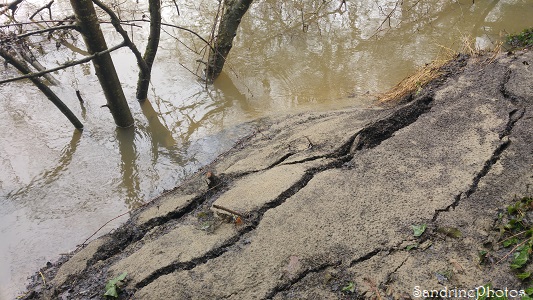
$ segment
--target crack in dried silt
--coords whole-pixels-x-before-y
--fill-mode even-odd
[[[520,102],[519,101],[518,97],[507,90],[506,86],[508,82],[509,82],[511,77],[512,71],[511,69],[508,69],[505,73],[504,77],[501,84],[500,85],[499,89],[504,98],[508,100],[512,103],[516,105]]]
[[[242,235],[252,230],[252,226],[247,226],[236,235],[229,239],[222,245],[218,247],[213,249],[202,256],[191,260],[186,262],[176,262],[172,264],[159,269],[155,271],[144,279],[136,284],[135,287],[136,289],[140,289],[146,286],[160,277],[180,270],[190,270],[194,268],[198,265],[206,263],[209,260],[218,257],[224,253],[232,246],[237,243]]]
[[[270,165],[264,169],[262,170],[266,170],[271,169],[276,166],[280,164],[284,161],[296,153],[292,152],[288,152],[290,153],[287,153]]]
[[[303,175],[301,179],[279,195],[272,201],[262,206],[257,212],[253,214],[253,219],[246,220],[247,225],[239,231],[236,235],[231,238],[223,245],[211,250],[202,256],[187,262],[177,262],[159,269],[155,271],[150,275],[138,283],[135,287],[137,289],[141,289],[157,279],[161,276],[172,273],[176,271],[186,270],[190,270],[201,264],[204,264],[210,260],[220,256],[229,250],[232,246],[236,245],[245,234],[257,228],[266,211],[281,205],[288,199],[307,186],[307,185],[316,174],[329,169],[338,168],[350,158],[344,157],[336,161],[320,167],[310,169]]]
[[[173,220],[179,219],[195,210],[208,200],[212,195],[220,190],[224,189],[227,184],[226,182],[221,180],[218,185],[199,195],[193,198],[190,203],[181,209],[171,212],[166,215],[152,219],[140,225],[136,225],[131,219],[125,224],[114,231],[111,236],[112,243],[107,243],[101,246],[87,263],[88,266],[92,265],[99,261],[104,261],[123,251],[128,246],[140,240],[153,228],[161,225]]]
[[[352,261],[349,265],[349,267],[352,267],[359,263],[366,261],[372,258],[377,255],[384,250],[380,248],[377,248],[358,258]]]
[[[296,161],[286,163],[286,165],[290,165],[303,163],[316,160],[322,159],[337,158],[337,162],[343,161],[343,163],[349,161],[354,157],[350,154],[350,150],[356,139],[359,135],[361,131],[359,131],[354,134],[342,145],[335,150],[331,152],[326,154],[313,156]]]
[[[396,268],[387,274],[383,283],[383,285],[387,285],[392,282],[394,278],[393,277],[396,272],[406,263],[409,258],[408,255]]]
[[[506,126],[499,135],[500,140],[504,137],[509,135],[516,122],[520,120],[524,115],[526,111],[525,107],[520,109],[516,109],[512,110],[509,114],[508,122],[507,122]]]
[[[201,264],[204,264],[210,260],[218,257],[225,253],[231,247],[238,243],[243,235],[257,228],[265,212],[282,204],[300,190],[306,186],[313,177],[315,173],[309,172],[302,176],[302,178],[292,186],[283,192],[271,202],[266,204],[254,215],[254,219],[247,220],[248,225],[243,228],[234,236],[221,246],[218,247],[211,250],[202,256],[186,262],[177,262],[159,269],[155,271],[150,275],[138,283],[135,287],[137,289],[141,289],[157,279],[161,276],[175,272],[175,271],[190,270]]]
[[[418,98],[392,113],[392,114],[365,126],[365,127],[354,134],[341,146],[329,153],[322,155],[309,157],[298,161],[287,163],[288,164],[296,164],[324,158],[340,158],[345,157],[358,150],[370,149],[375,147],[385,140],[391,137],[397,131],[415,122],[422,115],[430,110],[434,101],[433,95],[429,94]],[[264,170],[270,169],[278,165],[296,153],[289,152],[268,167]]]
[[[297,283],[308,275],[312,273],[319,273],[331,267],[335,267],[340,265],[340,261],[330,263],[324,263],[312,268],[307,269],[302,272],[296,277],[292,279],[287,282],[280,284],[275,287],[270,291],[261,299],[271,299],[279,293],[289,290],[293,285]]]
[[[515,125],[525,114],[525,108],[517,110],[518,109],[512,110],[509,114],[509,118],[506,126],[499,136],[501,142],[488,160],[484,163],[483,167],[473,179],[472,182],[467,190],[456,195],[454,201],[444,209],[436,209],[431,221],[435,222],[441,212],[447,212],[451,209],[455,209],[459,205],[460,201],[471,196],[472,194],[476,192],[480,181],[487,175],[493,166],[500,158],[502,154],[509,146],[511,142],[508,137]]]
[[[354,139],[354,143],[356,139],[358,143],[352,146],[352,154],[354,151],[374,148],[392,136],[397,131],[408,126],[413,123],[422,115],[430,110],[434,101],[433,95],[426,95],[415,100],[402,108],[395,111],[389,116],[377,121],[363,129]]]

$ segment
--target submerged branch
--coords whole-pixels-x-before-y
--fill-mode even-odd
[[[34,76],[29,78],[43,93],[69,120],[73,124],[75,128],[81,130],[83,129],[83,125],[70,109],[63,103],[55,93],[38,78]],[[29,68],[22,63],[16,59],[5,49],[0,47],[0,55],[9,63],[19,70],[22,74],[28,74],[31,72]]]

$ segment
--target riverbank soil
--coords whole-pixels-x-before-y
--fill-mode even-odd
[[[329,299],[382,298],[406,299],[429,295],[424,290],[466,291],[490,283],[492,289],[520,290],[529,287],[517,278],[509,265],[514,255],[505,256],[511,249],[498,246],[498,219],[516,196],[526,196],[533,179],[533,51],[524,50],[513,53],[469,57],[460,55],[442,69],[443,75],[393,108],[353,109],[323,113],[310,113],[258,121],[256,131],[231,151],[182,186],[164,195],[143,209],[135,212],[127,223],[112,233],[93,241],[65,262],[53,264],[35,276],[26,299],[103,299],[107,281],[127,272],[125,280],[115,285],[121,299]]]

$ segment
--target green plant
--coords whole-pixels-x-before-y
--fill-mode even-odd
[[[526,284],[533,285],[532,274],[530,271],[524,270],[531,260],[533,252],[533,197],[523,197],[507,207],[507,213],[502,216],[500,214],[499,219],[504,223],[500,227],[501,236],[505,238],[500,241],[501,245],[506,248],[512,247],[504,257],[499,261],[502,261],[512,255],[510,266],[515,272],[516,277],[521,280]],[[533,288],[529,291],[533,293]]]
[[[127,272],[123,272],[123,273],[112,279],[108,281],[108,282],[105,287],[106,292],[105,292],[104,296],[108,296],[116,298],[118,297],[118,293],[120,289],[120,283],[126,278],[127,274]]]
[[[513,47],[517,48],[522,47],[533,46],[533,28],[527,28],[529,29],[524,29],[522,32],[514,34],[509,34],[506,39],[506,43]]]
[[[347,285],[342,288],[342,292],[349,293],[354,293],[355,291],[355,286],[354,282],[351,282],[351,281],[347,283]]]
[[[420,225],[413,225],[411,226],[413,230],[413,235],[416,237],[420,237],[425,231],[427,227],[427,225],[426,224],[422,224]]]

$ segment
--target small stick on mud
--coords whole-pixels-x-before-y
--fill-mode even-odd
[[[495,264],[499,264],[500,263],[513,253],[517,248],[523,245],[530,240],[528,239],[527,239],[522,242],[518,244],[513,248],[503,257]]]
[[[228,212],[234,215],[236,215],[242,218],[247,218],[244,215],[233,210],[223,207],[219,205],[213,204],[212,207],[218,209]]]

